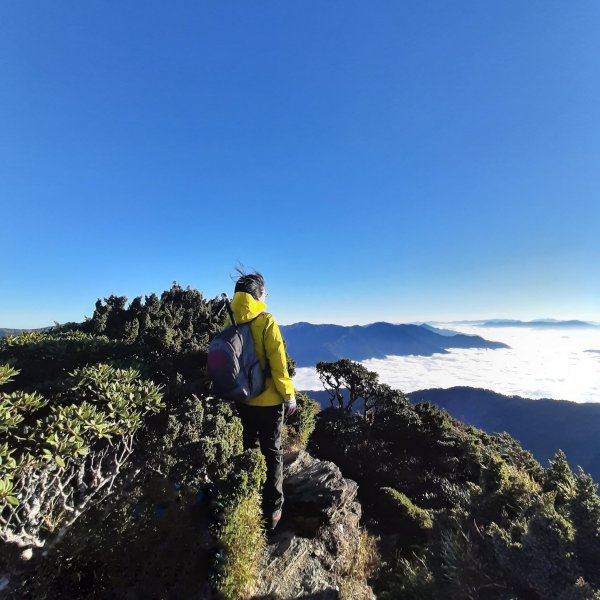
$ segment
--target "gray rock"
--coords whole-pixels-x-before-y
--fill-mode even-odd
[[[282,519],[264,557],[260,582],[254,598],[278,600],[337,600],[342,598],[342,594],[353,574],[353,560],[359,548],[361,507],[356,499],[358,487],[354,481],[343,478],[339,469],[334,463],[317,460],[302,450],[285,469],[284,488],[285,500]],[[372,592],[365,582],[352,581],[353,599],[364,600],[375,598]]]

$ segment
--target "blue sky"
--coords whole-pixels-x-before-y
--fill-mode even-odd
[[[353,323],[496,317],[600,319],[600,35],[600,5],[596,2],[352,2],[58,2],[3,2],[0,9],[0,188],[2,268],[0,272],[0,327],[33,327],[90,316],[96,298],[115,293],[132,297],[165,290],[175,280],[212,296],[232,287],[230,275],[237,260],[267,276],[270,309],[283,324],[298,321]]]

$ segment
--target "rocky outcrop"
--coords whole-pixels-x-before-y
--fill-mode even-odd
[[[365,600],[375,598],[366,582],[358,580],[355,568],[355,558],[360,552],[361,539],[359,525],[361,509],[356,499],[358,485],[353,481],[343,478],[338,467],[332,462],[318,460],[303,451],[298,454],[288,457],[284,482],[285,501],[282,520],[274,537],[270,540],[262,567],[261,580],[254,599],[269,600],[315,599],[325,600],[348,599]]]

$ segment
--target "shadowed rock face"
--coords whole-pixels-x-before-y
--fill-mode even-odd
[[[331,462],[316,460],[303,451],[290,466],[284,485],[285,503],[286,507],[284,519],[284,524],[295,531],[300,535],[302,529],[302,537],[313,538],[318,534],[320,527],[333,521],[338,510],[342,508],[357,510],[357,519],[360,519],[360,507],[355,501],[358,488],[357,484],[353,481],[342,478],[339,469]]]
[[[284,482],[285,503],[283,509],[283,517],[264,557],[262,579],[254,599],[276,600],[308,599],[335,600],[340,598],[340,590],[344,579],[352,570],[352,561],[359,548],[359,522],[362,510],[356,499],[358,487],[354,481],[343,478],[339,469],[334,463],[318,460],[303,451],[296,455],[288,457]],[[360,597],[366,599],[375,597],[366,583]]]

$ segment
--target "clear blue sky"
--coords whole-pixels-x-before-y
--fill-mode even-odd
[[[416,1],[115,2],[79,1],[27,2],[6,0],[0,6],[0,327],[33,327],[90,316],[96,299],[113,293],[132,297],[165,290],[175,280],[212,296],[232,287],[230,275],[237,260],[262,271],[268,279],[269,307],[282,323],[298,321],[353,323],[494,317],[600,319],[600,5],[597,1],[420,2]]]

